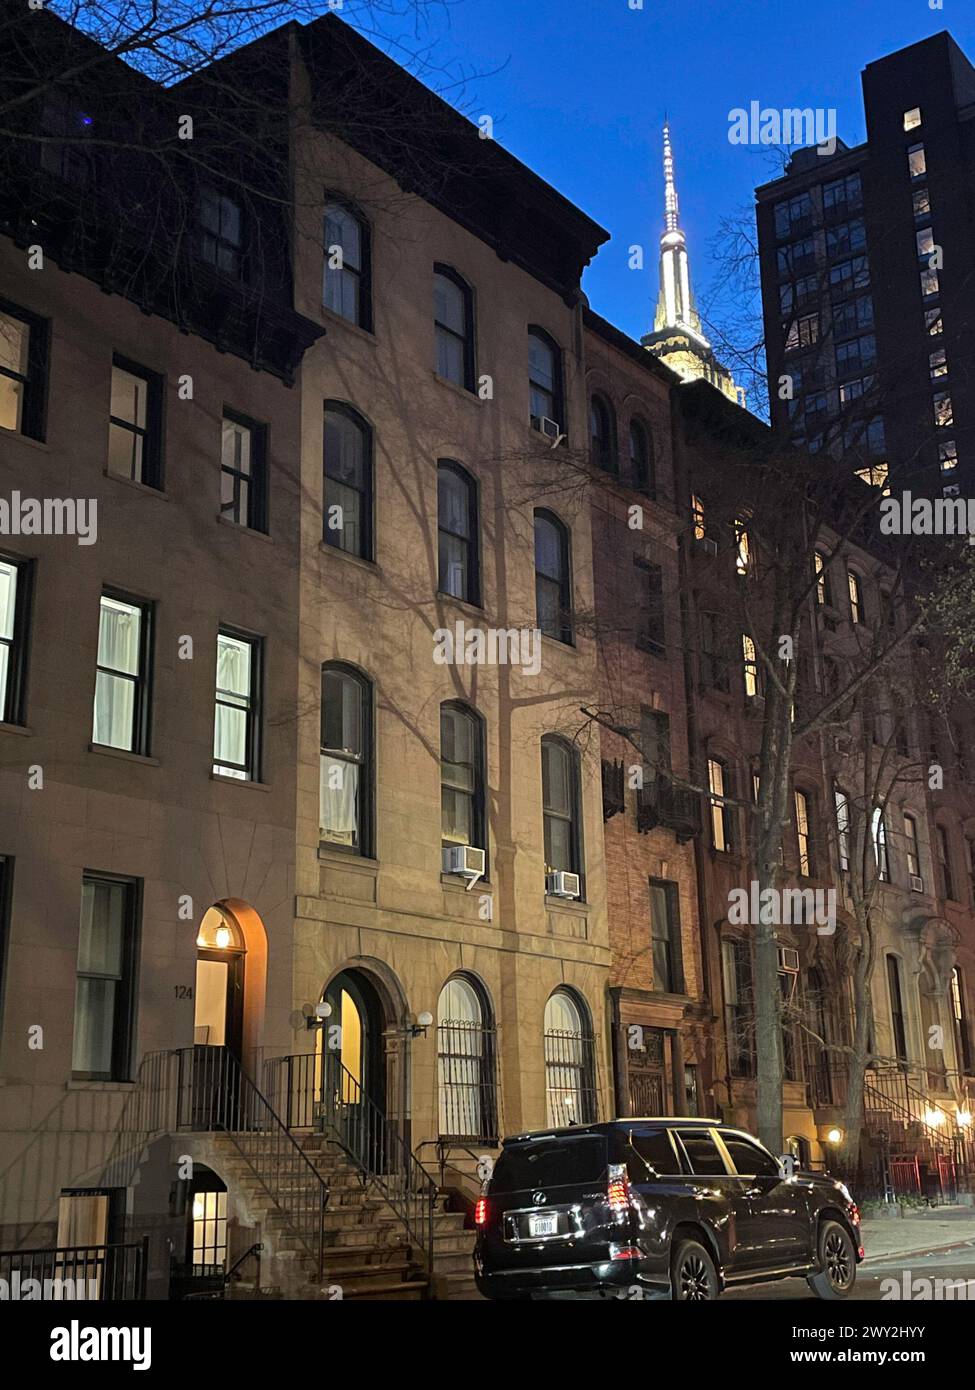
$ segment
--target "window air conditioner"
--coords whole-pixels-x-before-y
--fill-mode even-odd
[[[442,853],[443,871],[449,874],[455,874],[468,879],[475,879],[483,876],[485,869],[485,850],[467,845],[452,845],[443,847]]]
[[[778,951],[778,967],[780,971],[796,974],[799,972],[799,952],[795,948],[779,946]]]
[[[534,429],[551,439],[557,439],[561,433],[558,423],[548,417],[541,417],[532,415],[531,420],[531,424]]]
[[[568,899],[578,899],[581,892],[580,878],[578,874],[565,871],[554,871],[546,874],[546,891],[548,895]]]
[[[707,537],[699,537],[694,540],[695,547],[705,554],[716,556],[718,552],[717,542],[713,538]]]
[[[920,893],[924,891],[924,887],[923,878],[918,875],[910,875],[910,887],[912,891]]]

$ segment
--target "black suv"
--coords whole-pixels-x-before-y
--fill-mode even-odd
[[[825,1175],[791,1169],[791,1160],[778,1160],[752,1136],[716,1120],[671,1117],[621,1120],[507,1137],[492,1176],[476,1207],[475,1275],[479,1291],[490,1299],[575,1295],[633,1297],[657,1295],[690,1302],[717,1298],[724,1286],[803,1276],[821,1298],[843,1298],[851,1292],[862,1253],[859,1212],[845,1185]]]

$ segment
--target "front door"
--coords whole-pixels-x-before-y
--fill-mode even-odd
[[[386,1061],[382,1006],[374,988],[360,971],[342,971],[328,986],[324,999],[332,1007],[323,1033],[326,1048],[323,1071],[323,1100],[326,1122],[338,1128],[341,1139],[367,1169],[374,1172],[386,1171]]]
[[[192,1122],[195,1129],[234,1129],[239,1127],[240,1086],[239,1073],[243,1035],[243,999],[244,953],[202,949],[198,951],[195,986],[194,1059],[192,1090]]]
[[[669,1112],[669,1107],[665,1107],[664,1035],[662,1030],[643,1028],[638,1036],[640,1046],[627,1048],[627,1063],[629,1102],[629,1114],[634,1117],[660,1116]]]

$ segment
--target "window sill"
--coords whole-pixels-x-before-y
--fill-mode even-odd
[[[45,441],[37,440],[18,431],[2,428],[0,432],[0,438],[7,438],[16,440],[32,448],[48,455],[52,453],[51,446]]]
[[[447,378],[442,377],[435,369],[431,369],[431,373],[435,381],[479,408],[485,403],[477,393]]]
[[[571,899],[553,896],[546,893],[544,897],[544,903],[547,908],[562,910],[581,916],[587,914],[589,910],[589,903],[583,899]]]
[[[265,792],[271,791],[271,784],[253,779],[239,778],[216,772],[211,770],[210,779],[224,785],[232,785],[242,787],[247,787]]]
[[[7,733],[29,737],[33,736],[33,731],[31,727],[24,725],[4,722],[0,721],[0,733]]]
[[[346,868],[351,868],[368,874],[376,872],[380,866],[377,859],[362,855],[351,849],[346,850],[327,841],[319,841],[317,856],[320,862],[325,862]]]
[[[146,755],[139,754],[128,750],[118,749],[108,745],[101,745],[91,742],[88,746],[88,751],[92,753],[117,758],[139,764],[159,767],[160,763],[159,759]]]
[[[323,303],[318,304],[317,311],[322,320],[327,324],[339,326],[350,331],[375,347],[378,347],[378,340],[373,329],[368,330],[360,325],[328,308]]]
[[[482,604],[450,594],[437,588],[435,597],[438,602],[455,605],[458,609],[480,619],[486,617],[486,609]]]
[[[89,1080],[72,1078],[65,1083],[65,1090],[79,1090],[122,1093],[134,1091],[136,1085],[136,1081],[121,1081]]]
[[[575,657],[579,655],[578,646],[573,642],[565,642],[558,638],[553,637],[541,631],[543,645],[550,645],[562,651],[571,652]],[[539,628],[534,630],[542,631]]]
[[[487,878],[479,878],[473,881],[472,885],[468,888],[469,880],[465,880],[461,875],[441,872],[440,877],[441,884],[445,887],[461,893],[469,893],[473,895],[476,891],[482,889],[494,892],[491,880]]]
[[[371,573],[381,575],[382,571],[374,560],[365,558],[330,544],[323,540],[319,540],[319,552],[340,557],[342,560],[356,565]]]
[[[103,475],[114,482],[132,489],[138,492],[164,500],[168,502],[172,500],[169,494],[163,489],[154,487],[134,479],[126,478],[112,472],[106,466],[103,470]]]
[[[222,514],[218,513],[216,517],[218,523],[231,528],[237,532],[250,536],[269,544],[274,544],[273,538],[268,533],[260,531],[247,525],[233,521],[232,519]]]

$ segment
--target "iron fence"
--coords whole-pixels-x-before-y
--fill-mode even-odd
[[[0,1251],[0,1279],[5,1280],[6,1297],[11,1300],[94,1301],[109,1302],[145,1299],[148,1264],[148,1237],[144,1237],[137,1243]]]

